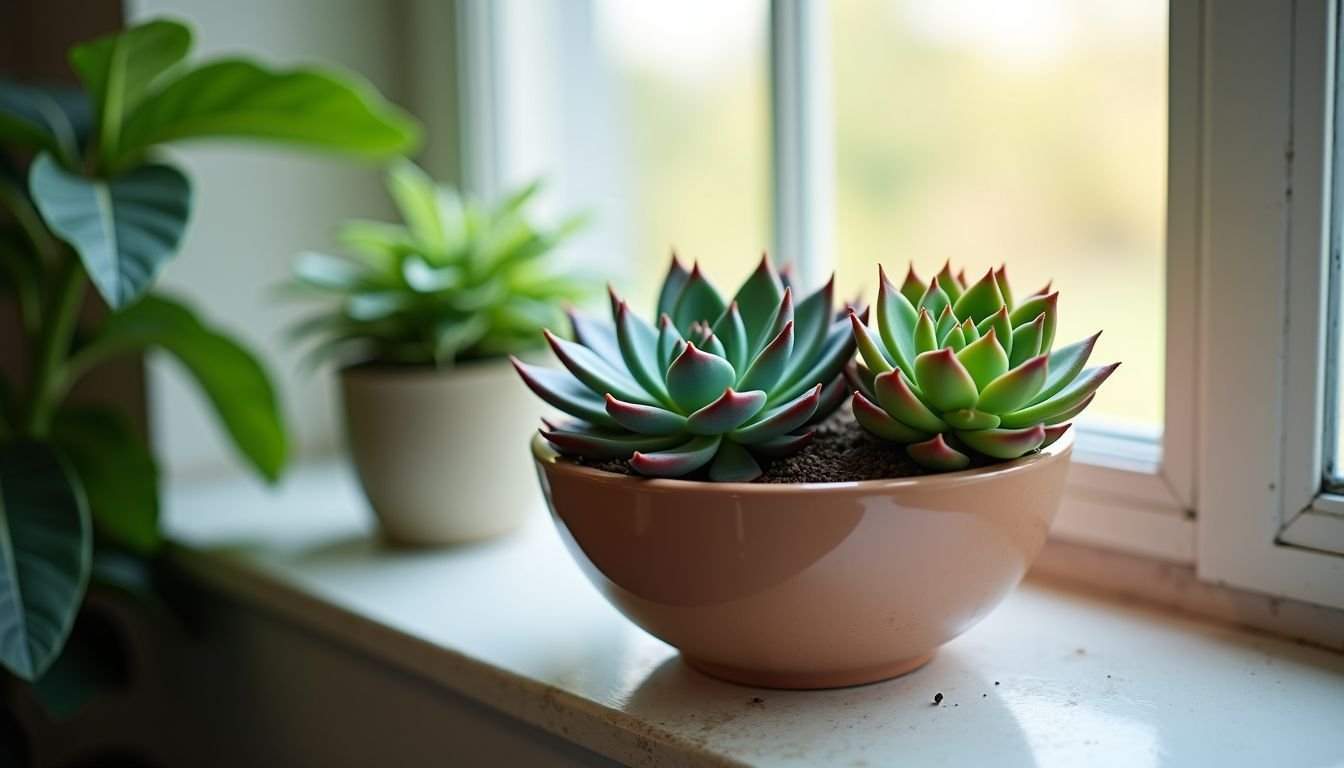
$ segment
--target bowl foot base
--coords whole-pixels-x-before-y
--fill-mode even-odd
[[[801,672],[749,669],[727,666],[692,658],[683,654],[682,658],[689,666],[704,674],[727,681],[748,686],[784,689],[819,689],[847,687],[874,683],[905,675],[918,669],[932,660],[935,652],[931,651],[923,655],[886,664],[847,670],[820,672]]]

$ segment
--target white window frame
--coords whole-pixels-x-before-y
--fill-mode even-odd
[[[1344,501],[1320,495],[1323,437],[1307,445],[1300,435],[1322,436],[1327,299],[1322,252],[1328,245],[1331,130],[1334,110],[1334,0],[1264,3],[1253,0],[1171,0],[1169,19],[1169,127],[1166,258],[1166,351],[1165,422],[1159,441],[1083,429],[1054,537],[1194,567],[1204,580],[1344,608],[1344,557],[1320,551],[1344,543]],[[770,19],[775,253],[813,281],[828,272],[834,256],[834,177],[827,16],[822,0],[773,0]],[[464,173],[467,185],[488,196],[498,190],[502,154],[497,69],[501,60],[501,14],[490,12],[486,0],[457,0]],[[485,137],[487,151],[473,151],[473,137]]]
[[[1344,557],[1324,550],[1344,547],[1344,517],[1330,510],[1335,501],[1322,494],[1329,255],[1331,250],[1336,6],[1331,0],[1298,0],[1292,3],[1209,3],[1205,9],[1208,71],[1203,102],[1206,110],[1202,270],[1205,275],[1201,319],[1202,413],[1198,568],[1203,579],[1344,608]]]

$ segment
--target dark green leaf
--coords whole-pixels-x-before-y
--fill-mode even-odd
[[[53,423],[52,439],[61,449],[85,490],[93,523],[99,533],[134,552],[150,555],[161,546],[158,521],[157,473],[153,457],[141,439],[133,433],[122,415],[104,408],[83,407],[58,410]]]
[[[54,447],[43,444],[12,444],[0,450],[0,606],[0,664],[27,681],[34,681],[45,672],[62,649],[81,604],[89,576],[92,541],[87,505],[78,481]]]
[[[165,297],[150,295],[109,319],[89,345],[127,349],[159,346],[175,356],[194,377],[214,406],[219,417],[239,450],[262,475],[271,480],[277,479],[286,459],[286,438],[273,389],[262,366],[245,348],[219,332],[203,325],[189,308]]]
[[[354,76],[309,69],[280,72],[270,71],[247,60],[223,60],[190,71],[144,99],[126,121],[115,168],[157,144],[199,138],[245,138],[298,144],[307,148],[353,154],[376,158],[404,154],[418,145],[420,129],[416,120],[383,99],[372,86]]]
[[[111,180],[85,178],[65,171],[49,154],[39,155],[30,172],[30,194],[50,229],[76,249],[94,285],[112,309],[124,308],[149,289],[163,265],[178,252],[190,213],[192,197],[189,181],[177,169],[159,164],[140,167]]]

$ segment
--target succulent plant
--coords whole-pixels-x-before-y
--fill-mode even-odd
[[[1084,368],[1100,333],[1052,352],[1059,294],[1045,288],[1015,302],[1003,267],[990,270],[973,286],[947,266],[926,284],[910,269],[899,290],[879,266],[880,289],[876,310],[878,332],[875,336],[861,317],[850,317],[862,363],[848,370],[855,391],[852,401],[855,420],[874,436],[905,445],[909,457],[926,468],[949,471],[968,467],[973,453],[1000,460],[1016,458],[1053,443],[1070,427],[1069,421],[1090,404],[1098,387],[1119,364]]]
[[[708,467],[707,478],[716,481],[752,481],[762,474],[761,462],[799,451],[811,441],[813,432],[807,429],[842,405],[848,391],[842,371],[855,352],[846,311],[838,314],[833,307],[834,280],[797,303],[787,276],[781,276],[766,257],[729,302],[723,298],[696,265],[688,272],[674,256],[657,303],[657,323],[643,321],[613,290],[611,296],[612,324],[572,311],[574,342],[544,334],[566,371],[513,362],[527,385],[545,401],[576,419],[562,423],[547,423],[541,434],[563,454],[599,460],[624,459],[639,475],[680,478]]]
[[[409,160],[399,160],[387,171],[387,187],[405,223],[399,224],[359,220],[347,222],[337,234],[348,255],[340,256],[311,252],[299,256],[293,268],[297,288],[306,294],[334,300],[327,309],[295,326],[294,336],[318,338],[314,359],[334,356],[387,363],[450,365],[460,360],[502,356],[540,347],[539,330],[563,320],[562,304],[594,294],[594,282],[562,273],[544,262],[549,253],[583,223],[575,217],[547,230],[528,222],[527,207],[540,185],[533,183],[490,207],[445,185],[438,184]]]

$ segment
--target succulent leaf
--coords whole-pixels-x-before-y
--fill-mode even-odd
[[[747,336],[746,328],[736,299],[730,305],[712,327],[713,334],[719,338],[723,345],[725,358],[734,366],[735,370],[740,370],[747,365],[749,361],[748,356],[750,341]]]
[[[544,401],[556,408],[574,417],[599,426],[618,426],[606,411],[604,401],[571,374],[565,371],[525,364],[511,355],[510,360],[527,386]]]
[[[912,264],[909,268],[902,284],[900,291],[911,305],[917,309],[919,308],[921,300],[926,290],[926,285],[917,275]]]
[[[951,270],[950,261],[947,261],[935,277],[940,287],[948,297],[950,302],[955,305],[963,294],[963,287],[957,280]]]
[[[727,304],[719,293],[703,274],[697,263],[693,268],[677,299],[675,307],[671,315],[677,328],[685,332],[693,322],[699,321],[708,322],[718,318],[726,308]]]
[[[968,317],[963,320],[960,327],[968,344],[979,339],[982,335],[973,321]]]
[[[1011,308],[1013,305],[1013,297],[1007,275],[1006,269],[1006,265],[1002,265],[996,270],[994,270],[994,276],[1005,305]]]
[[[1038,448],[1045,438],[1045,427],[1039,423],[1030,427],[1019,429],[987,429],[958,431],[957,436],[968,446],[978,452],[994,458],[1005,459],[1016,458]]]
[[[644,476],[669,478],[682,476],[699,470],[712,460],[720,447],[721,436],[697,436],[677,446],[652,452],[637,451],[629,459],[630,466]]]
[[[709,474],[710,479],[717,482],[751,482],[762,476],[762,469],[749,452],[741,446],[730,441],[724,441],[720,446],[710,465]]]
[[[600,460],[617,459],[629,459],[640,451],[657,451],[673,447],[681,440],[681,436],[658,436],[633,433],[603,433],[592,431],[572,431],[565,429],[541,430],[541,435],[561,452],[577,454]]]
[[[615,310],[617,339],[622,359],[633,377],[651,394],[665,405],[672,405],[661,375],[665,367],[658,364],[658,333],[634,313],[624,301],[620,301]]]
[[[689,277],[689,273],[681,264],[675,253],[673,253],[667,274],[661,287],[656,312],[659,316],[666,315],[671,317],[674,311],[678,299]]]
[[[1049,426],[1045,428],[1045,436],[1039,448],[1043,449],[1051,445],[1064,435],[1072,425],[1070,422],[1053,426]]]
[[[935,327],[935,336],[940,346],[945,345],[947,336],[953,329],[959,326],[959,322],[957,318],[953,313],[951,306],[949,305],[943,308],[938,317]]]
[[[574,308],[568,308],[566,313],[570,321],[575,340],[597,353],[601,357],[607,360],[614,360],[622,357],[621,349],[613,326],[602,322]]]
[[[688,343],[669,367],[666,376],[666,384],[670,397],[684,413],[691,413],[712,402],[736,382],[736,374],[730,363],[722,358],[700,350],[693,344]]]
[[[967,342],[960,326],[958,325],[953,327],[942,341],[942,347],[949,350],[954,353],[958,353],[965,348]]]
[[[998,416],[978,409],[963,409],[942,414],[943,419],[956,430],[979,430],[992,429],[999,426],[1001,420]]]
[[[769,402],[774,403],[795,398],[817,383],[824,383],[832,380],[841,373],[845,364],[854,356],[855,344],[849,324],[841,319],[832,325],[822,349],[802,375],[788,373],[771,394]]]
[[[912,360],[918,352],[914,346],[915,328],[919,315],[915,308],[898,289],[889,282],[884,272],[880,277],[880,285],[877,306],[877,322],[881,338],[891,359],[891,363],[897,365],[909,375],[913,375]]]
[[[1058,293],[1054,292],[1044,295],[1036,295],[1028,298],[1010,314],[1010,320],[1015,327],[1020,324],[1034,318],[1041,313],[1045,315],[1044,325],[1040,350],[1049,350],[1053,342],[1056,324],[1056,320]]]
[[[1024,323],[1013,330],[1012,337],[1012,353],[1010,357],[1010,363],[1014,367],[1037,355],[1041,352],[1046,318],[1044,313],[1039,313],[1032,322]]]
[[[750,349],[749,356],[754,359],[768,343],[782,332],[785,326],[794,321],[794,308],[792,296],[792,288],[786,288],[779,304],[767,324],[760,329]]]
[[[929,434],[914,429],[894,419],[884,410],[859,392],[854,392],[852,405],[855,419],[864,429],[877,436],[887,440],[903,443],[917,442],[928,439]]]
[[[988,334],[969,344],[957,354],[957,358],[970,374],[978,390],[983,390],[990,382],[1009,371],[1009,358],[997,341],[995,330],[991,327]]]
[[[669,315],[663,314],[660,319],[657,347],[659,370],[665,373],[672,361],[682,351],[678,344],[684,345],[684,340],[671,319]]]
[[[914,429],[933,434],[948,430],[949,426],[922,401],[910,387],[903,373],[899,369],[891,372],[877,375],[874,380],[874,391],[881,406],[896,419]]]
[[[927,311],[933,318],[939,318],[942,314],[944,309],[950,307],[951,302],[945,291],[941,288],[936,277],[931,280],[919,301],[919,306]]]
[[[937,349],[939,345],[934,322],[925,308],[920,308],[914,331],[914,338],[915,356]]]
[[[964,294],[953,308],[958,318],[968,318],[977,323],[991,316],[1006,304],[993,270],[990,270]]]
[[[969,457],[948,445],[941,434],[937,434],[932,438],[924,442],[913,443],[907,446],[907,454],[917,463],[925,467],[941,471],[954,471],[962,469],[969,465],[970,461]]]
[[[1070,414],[1104,382],[1119,364],[1115,363],[1109,365],[1088,369],[1061,391],[1044,401],[1003,416],[1003,426],[1014,427],[1024,426],[1037,422],[1045,422],[1065,414]],[[1066,420],[1073,416],[1069,415],[1060,420]]]
[[[1101,331],[1092,336],[1051,353],[1049,357],[1049,374],[1040,391],[1030,402],[1032,404],[1041,402],[1055,395],[1078,376],[1085,367]]]
[[[620,426],[633,432],[650,435],[678,435],[688,430],[688,419],[683,415],[655,406],[637,404],[621,401],[609,394],[606,397],[606,412]]]
[[[940,349],[919,355],[915,361],[916,381],[924,400],[942,412],[975,407],[979,394],[973,378],[951,350]]]
[[[884,373],[893,369],[892,363],[887,359],[886,355],[873,337],[865,324],[860,321],[856,314],[850,313],[850,319],[857,348],[868,369],[877,373]]]
[[[738,428],[730,433],[730,437],[737,442],[749,445],[766,441],[793,431],[806,424],[817,410],[823,386],[818,384],[814,388],[791,401],[770,409],[750,424]]]
[[[736,428],[755,416],[765,407],[766,395],[764,391],[757,390],[745,392],[737,392],[729,388],[717,399],[691,414],[684,422],[685,429],[693,434],[706,435],[722,434]]]
[[[739,289],[733,300],[737,304],[741,319],[745,326],[754,329],[764,328],[775,314],[781,302],[785,289],[778,274],[767,257],[763,256],[757,268]],[[753,338],[748,341],[753,344],[759,340]]]
[[[798,303],[794,310],[794,345],[798,354],[794,357],[795,369],[803,367],[816,356],[824,343],[833,321],[834,276],[825,285]]]
[[[1013,348],[1012,343],[1013,339],[1012,328],[1009,318],[1009,308],[1005,306],[990,316],[980,321],[977,325],[977,331],[982,336],[986,335],[991,328],[995,331],[996,338],[1000,345],[1010,356],[1010,366]]]
[[[856,362],[845,367],[845,377],[852,391],[862,393],[871,401],[875,401],[874,384],[875,374],[865,366]]]
[[[623,400],[636,403],[653,404],[653,399],[628,373],[618,370],[587,347],[557,337],[548,331],[544,331],[544,336],[563,365],[597,395],[614,394]]]
[[[742,390],[770,390],[777,384],[784,373],[794,351],[794,323],[790,322],[786,324],[779,334],[764,348],[739,379],[738,384]]]
[[[846,376],[840,373],[830,383],[823,385],[819,398],[817,409],[804,426],[808,426],[819,423],[827,418],[844,404],[850,394]]]
[[[1046,380],[1048,365],[1047,356],[1040,355],[1006,372],[992,381],[982,389],[978,408],[990,413],[1001,414],[1012,412],[1030,402]]]

